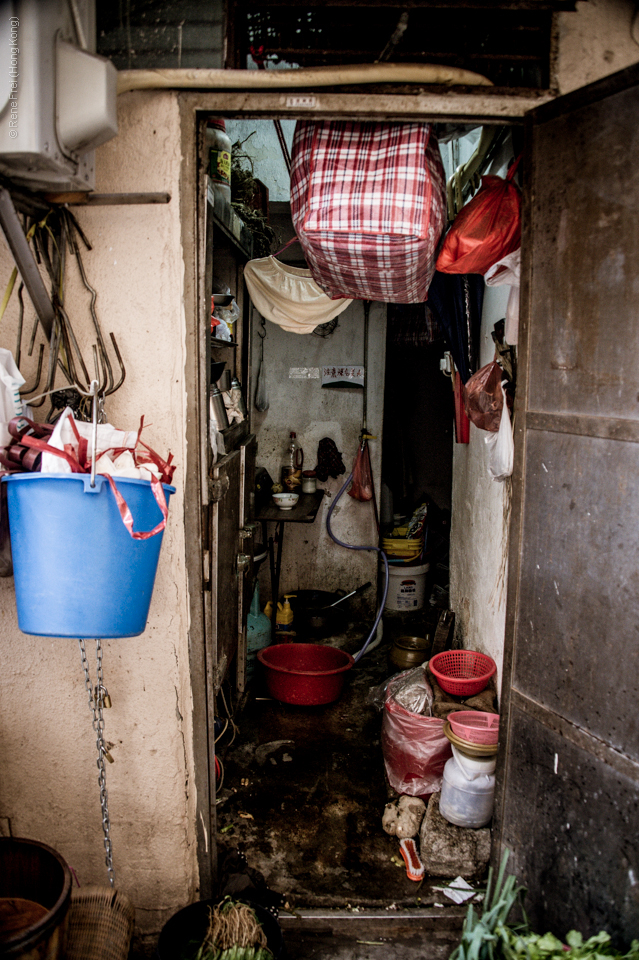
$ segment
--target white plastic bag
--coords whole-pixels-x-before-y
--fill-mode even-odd
[[[500,482],[513,474],[514,446],[511,422],[504,389],[503,380],[501,386],[503,397],[503,405],[500,423],[497,433],[489,433],[484,440],[489,449],[489,456],[488,471],[493,480]]]
[[[19,393],[20,387],[24,385],[25,381],[16,365],[11,351],[5,348],[0,348],[0,446],[7,446],[12,439],[8,431],[8,422],[15,417],[23,415],[24,411],[23,404]]]
[[[132,450],[136,448],[138,432],[118,430],[109,424],[98,424],[97,431],[97,454],[99,458],[105,450],[126,448]],[[72,409],[68,406],[61,415],[48,442],[50,446],[54,447],[59,450],[64,450],[66,444],[77,445],[75,434],[69,422],[69,418],[73,419]],[[68,462],[54,454],[44,451],[42,454],[41,473],[71,473],[71,467]],[[88,456],[92,458],[92,424],[80,421],[75,421],[75,425],[80,436],[87,440],[88,446]],[[97,472],[112,472],[116,475],[130,476],[128,473],[119,473],[115,471],[100,470]],[[136,472],[135,476],[140,477]]]

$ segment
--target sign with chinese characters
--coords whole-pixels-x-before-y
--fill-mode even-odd
[[[364,387],[364,364],[333,364],[322,366],[322,387]]]

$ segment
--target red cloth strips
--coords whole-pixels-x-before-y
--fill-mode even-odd
[[[337,121],[298,121],[292,150],[291,205],[293,222],[314,280],[331,298],[365,299],[399,303],[424,302],[434,272],[435,252],[446,221],[445,177],[435,136],[429,124],[365,123]]]

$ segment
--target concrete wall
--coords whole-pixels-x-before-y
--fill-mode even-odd
[[[105,715],[105,732],[115,762],[106,766],[117,886],[134,900],[139,931],[157,930],[168,914],[192,898],[197,887],[192,780],[191,705],[187,644],[188,616],[183,519],[183,489],[186,459],[185,422],[183,277],[180,234],[180,145],[178,113],[174,94],[128,94],[118,99],[120,135],[97,152],[97,191],[170,191],[173,200],[167,205],[74,209],[94,249],[83,256],[88,277],[98,292],[97,309],[105,335],[114,331],[128,371],[122,389],[106,402],[110,422],[134,430],[145,414],[144,439],[163,456],[172,450],[178,466],[147,630],[138,638],[104,641],[104,677],[114,705]],[[38,839],[55,847],[74,869],[81,883],[106,883],[96,763],[96,750],[77,641],[27,636],[18,631],[12,578],[0,580],[0,769],[0,823],[14,835]],[[70,262],[68,304],[71,319],[89,362],[92,337],[87,293],[78,289],[76,264]],[[15,292],[0,332],[0,345],[14,349],[17,301]],[[0,285],[3,289],[13,265],[3,239],[0,243]],[[33,313],[29,304],[22,349],[25,354]],[[91,671],[95,678],[95,643],[86,641]],[[83,557],[87,581],[91,580],[91,557]],[[34,363],[23,362],[23,373],[30,380]]]
[[[501,682],[501,669],[503,657],[506,594],[507,541],[510,497],[510,483],[495,482],[488,473],[488,452],[484,441],[485,433],[471,424],[469,445],[454,443],[450,563],[450,606],[456,613],[455,637],[464,647],[481,651],[493,657],[498,665],[498,689]],[[480,367],[493,360],[494,348],[491,333],[494,323],[504,317],[509,287],[486,287],[484,300],[480,344]]]
[[[557,14],[557,44],[556,77],[559,92],[564,94],[639,61],[639,28],[636,3],[632,0],[580,0],[576,5],[576,11]]]
[[[279,478],[281,461],[291,430],[295,431],[305,454],[304,469],[313,469],[317,462],[317,446],[322,437],[331,437],[341,452],[346,472],[343,476],[318,484],[327,491],[314,525],[287,524],[282,562],[281,593],[293,592],[297,589],[352,589],[369,580],[376,582],[377,553],[350,551],[335,544],[326,533],[325,519],[331,502],[350,472],[357,450],[363,410],[363,390],[350,388],[321,388],[321,379],[296,379],[290,373],[301,367],[321,370],[322,365],[364,361],[364,324],[362,303],[353,303],[339,318],[339,325],[333,335],[326,339],[310,334],[301,335],[284,331],[273,323],[267,321],[264,345],[264,360],[270,403],[269,410],[262,414],[253,409],[253,428],[258,439],[257,464],[266,468],[273,479]],[[381,444],[385,339],[385,307],[373,303],[370,313],[369,365],[367,374],[368,392],[368,428],[377,438],[370,446],[373,475],[379,504],[381,469]],[[378,544],[372,503],[359,503],[345,493],[333,513],[332,530],[340,540],[357,545]],[[371,607],[375,591],[368,591],[362,602]],[[266,581],[269,570],[263,570],[262,579]],[[263,600],[270,595],[261,587]],[[255,363],[259,362],[259,352],[255,351]],[[256,313],[254,323],[260,322]]]

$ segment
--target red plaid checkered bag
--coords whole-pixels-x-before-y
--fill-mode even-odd
[[[398,303],[425,302],[435,268],[435,252],[446,222],[445,177],[436,138],[430,125],[411,123],[400,124],[333,121],[322,122],[300,121],[296,127],[292,153],[291,204],[293,222],[314,280],[332,299],[348,297]]]

